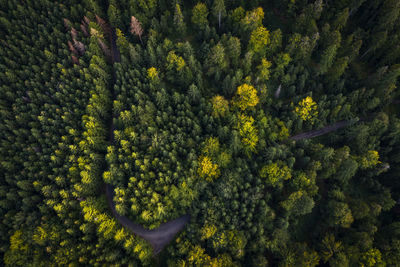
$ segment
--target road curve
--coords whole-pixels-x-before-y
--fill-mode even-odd
[[[185,215],[181,217],[171,221],[161,224],[158,228],[151,230],[146,229],[142,226],[133,222],[126,217],[118,214],[115,208],[115,203],[113,202],[114,190],[113,186],[106,184],[106,193],[108,204],[114,216],[119,222],[122,225],[137,235],[148,241],[153,247],[154,254],[158,254],[174,237],[186,224],[190,219],[190,215]]]

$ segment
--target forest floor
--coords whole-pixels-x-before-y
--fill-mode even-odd
[[[123,226],[130,230],[137,235],[148,241],[152,245],[154,254],[157,255],[173,238],[186,224],[190,220],[190,216],[188,214],[174,220],[161,224],[158,228],[151,230],[146,229],[142,226],[133,222],[128,218],[124,216],[119,215],[115,208],[115,203],[113,202],[114,192],[114,186],[105,183],[105,191],[108,203],[109,206],[113,215],[119,222]],[[120,62],[121,58],[120,53],[116,45],[116,39],[115,28],[112,28],[112,33],[110,42],[111,46],[111,55],[112,65],[116,62]],[[114,141],[114,127],[113,118],[111,118],[110,127],[110,131],[109,142],[112,144]],[[113,85],[115,84],[116,78],[115,69],[113,72]],[[113,90],[113,99],[115,99],[115,95]]]

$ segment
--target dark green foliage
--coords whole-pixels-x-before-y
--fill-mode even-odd
[[[400,5],[398,0],[276,1],[207,0],[203,2],[141,0],[103,1],[95,0],[56,2],[55,1],[0,1],[0,256],[5,266],[159,266],[397,266],[400,260],[400,181],[400,121],[399,117],[400,33],[399,29]],[[122,226],[109,208],[104,192],[105,183],[115,187],[113,202],[117,213],[146,228],[153,229],[185,214],[190,214],[191,220],[158,257],[153,254],[149,243]],[[299,107],[300,103],[313,103],[312,122]],[[299,139],[289,137],[304,132],[306,137]],[[132,30],[132,15],[136,20],[136,29]]]

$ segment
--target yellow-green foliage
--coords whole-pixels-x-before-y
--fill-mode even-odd
[[[270,71],[269,69],[272,65],[272,63],[266,59],[264,58],[263,57],[261,63],[257,68],[259,73],[258,74],[258,78],[262,81],[267,81],[269,79],[270,75]]]
[[[185,61],[184,60],[181,56],[177,56],[174,51],[173,50],[169,52],[167,58],[167,69],[176,69],[177,71],[181,71],[185,65]]]
[[[23,234],[21,230],[17,230],[10,238],[10,249],[13,250],[24,250],[24,251],[28,250],[28,246],[25,242],[22,236]]]
[[[266,50],[267,45],[270,43],[269,32],[265,27],[257,27],[251,34],[249,44],[250,49],[254,52],[257,53],[261,52]]]
[[[281,202],[281,206],[285,209],[287,210],[291,210],[295,204],[295,202],[301,198],[303,196],[304,192],[302,191],[297,191],[293,193],[289,195],[289,196],[286,200]]]
[[[259,101],[259,99],[257,95],[257,90],[252,86],[248,84],[245,84],[238,86],[236,94],[234,101],[234,105],[238,107],[242,110],[244,110],[248,108],[249,107],[253,107],[257,105]]]
[[[200,177],[204,178],[208,181],[211,182],[213,179],[218,177],[220,173],[219,170],[218,165],[212,162],[209,156],[202,156],[199,161],[200,165],[198,169],[198,173],[200,176]]]
[[[154,67],[152,67],[148,69],[147,72],[148,78],[150,78],[152,80],[156,79],[158,76],[158,72],[156,68]]]
[[[194,266],[215,267],[235,267],[240,265],[234,263],[230,255],[226,253],[222,254],[218,254],[214,259],[206,253],[205,249],[198,245],[193,246],[189,241],[184,243],[180,244],[180,252],[185,252],[183,253],[188,255],[186,259],[181,259],[173,263],[171,266],[182,266],[180,267],[189,266]],[[177,238],[177,244],[181,241]]]
[[[244,254],[244,248],[246,245],[246,239],[244,236],[243,232],[242,232],[235,230],[229,230],[227,231],[219,231],[216,233],[214,233],[212,239],[211,237],[212,242],[212,246],[213,246],[215,250],[226,249],[230,250],[231,254],[238,258],[242,257]]]
[[[193,7],[191,20],[193,23],[201,28],[208,24],[207,15],[208,17],[208,11],[207,6],[203,3],[198,2],[194,7]]]
[[[201,240],[209,239],[210,238],[216,233],[217,229],[215,225],[208,225],[208,224],[204,226],[201,230],[201,235],[202,233]]]
[[[210,262],[211,258],[210,256],[206,254],[205,250],[198,245],[195,245],[190,251],[188,255],[188,261],[190,264],[194,264],[194,266],[205,266]],[[185,266],[187,265],[182,265]]]
[[[246,14],[246,16],[242,19],[242,23],[245,27],[252,26],[257,27],[262,25],[262,21],[264,18],[264,13],[262,8],[260,7],[257,8],[251,11],[247,11]]]
[[[334,254],[342,250],[343,248],[342,244],[340,241],[336,241],[335,238],[335,237],[332,233],[328,233],[324,238],[321,243],[321,251],[320,253],[324,262],[328,261]]]
[[[227,247],[229,243],[228,241],[228,237],[225,232],[219,232],[212,240],[212,244],[215,250],[221,249]]]
[[[316,177],[316,172],[315,172],[311,174],[314,174],[309,176],[305,173],[303,172],[299,172],[293,177],[292,181],[293,185],[302,190],[303,190],[308,193],[308,195],[312,196],[318,193],[318,187],[315,183],[315,177],[313,176],[315,174]]]
[[[238,119],[239,121],[238,126],[239,132],[243,146],[245,149],[247,153],[256,151],[256,146],[258,142],[258,133],[257,129],[253,126],[254,121],[253,117],[240,114]]]
[[[382,256],[381,252],[378,249],[372,248],[371,249],[361,255],[360,260],[360,266],[363,267],[383,266],[385,266],[383,261],[382,260]]]
[[[127,251],[134,251],[138,258],[144,262],[146,262],[150,259],[151,255],[151,250],[150,246],[144,239],[138,238],[132,235],[124,234],[120,232],[120,226],[116,223],[115,219],[103,211],[101,207],[104,205],[97,200],[93,198],[89,198],[84,201],[80,202],[84,216],[85,221],[91,222],[96,224],[97,228],[98,234],[102,235],[105,239],[115,239],[120,242],[124,242],[124,246]],[[122,237],[125,240],[121,240]]]
[[[220,150],[220,144],[218,138],[214,137],[211,137],[206,139],[204,146],[202,150],[202,153],[208,156],[213,157],[217,156]]]
[[[212,115],[215,117],[223,117],[228,113],[229,109],[229,103],[223,96],[217,95],[211,99],[212,107],[213,105],[213,110]]]
[[[35,231],[32,237],[32,240],[36,243],[43,246],[44,245],[45,245],[47,241],[52,240],[52,241],[57,240],[60,236],[58,231],[56,230],[61,230],[54,227],[50,228],[48,225],[44,225],[42,226],[38,226]]]
[[[30,253],[31,252],[29,247],[25,240],[23,232],[20,230],[16,230],[12,236],[10,238],[10,245],[9,249],[5,252],[4,257],[4,264],[7,266],[22,266],[26,263]]]
[[[290,168],[285,164],[281,161],[277,161],[276,163],[272,163],[265,166],[261,169],[260,173],[260,177],[265,178],[266,178],[268,183],[273,186],[277,185],[280,181],[287,180],[291,178],[292,177]]]
[[[117,28],[116,31],[117,39],[116,44],[117,42],[117,46],[120,50],[122,54],[128,53],[129,51],[129,43],[121,30]]]
[[[375,166],[380,163],[381,163],[379,160],[379,155],[378,151],[369,150],[364,156],[358,157],[360,166],[362,169],[366,169],[371,168]]]
[[[230,162],[231,158],[231,154],[226,150],[221,150],[220,145],[218,138],[210,137],[205,141],[204,146],[202,150],[202,155],[199,159],[200,165],[198,170],[198,174],[202,177],[206,178],[207,181],[211,181],[219,176],[220,172],[220,168],[225,168]]]
[[[295,109],[297,115],[304,121],[309,121],[313,124],[318,114],[317,107],[317,105],[310,96],[308,96],[298,103],[298,104]]]

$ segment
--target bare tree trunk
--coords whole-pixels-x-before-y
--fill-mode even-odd
[[[275,93],[275,98],[279,98],[279,97],[281,90],[281,84],[280,84]]]

